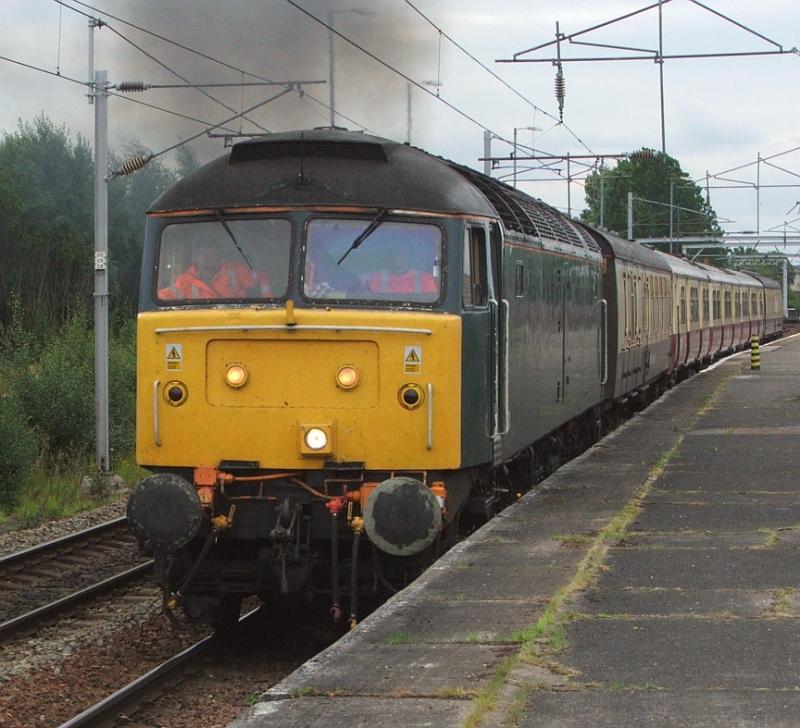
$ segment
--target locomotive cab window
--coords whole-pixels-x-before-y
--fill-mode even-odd
[[[406,222],[382,222],[380,216],[370,219],[331,218],[312,220],[307,226],[304,268],[303,295],[311,299],[342,299],[364,301],[416,302],[430,304],[440,299],[441,289],[442,233],[437,225]]]
[[[166,226],[161,234],[156,285],[156,296],[159,302],[168,304],[215,300],[253,300],[282,298],[287,291],[291,240],[291,223],[284,219],[228,219],[221,217],[215,220],[174,223]]]

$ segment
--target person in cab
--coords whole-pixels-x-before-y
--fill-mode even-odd
[[[368,289],[374,293],[402,293],[435,294],[439,290],[435,279],[429,272],[415,268],[411,264],[409,249],[403,245],[396,245],[392,247],[386,268],[373,273],[368,280]]]
[[[177,277],[172,285],[159,289],[157,297],[161,300],[185,300],[263,298],[271,297],[269,278],[263,271],[255,271],[245,262],[223,260],[218,250],[211,245],[201,248],[191,266]]]

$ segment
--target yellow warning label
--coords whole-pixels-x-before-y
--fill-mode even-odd
[[[421,373],[422,357],[422,348],[419,346],[406,346],[404,354],[404,371],[407,373]]]
[[[166,366],[167,370],[182,370],[182,344],[167,344],[165,348],[166,358]]]

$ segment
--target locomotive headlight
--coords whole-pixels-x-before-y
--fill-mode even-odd
[[[183,404],[188,399],[188,391],[185,384],[179,381],[170,381],[165,386],[163,392],[164,398],[169,405],[176,407]]]
[[[249,376],[248,368],[241,364],[235,363],[227,366],[224,377],[227,384],[234,389],[238,389],[242,387],[248,382]]]
[[[306,431],[304,439],[307,447],[315,452],[323,449],[328,445],[328,436],[322,429],[314,427]]]
[[[301,439],[300,446],[301,454],[305,456],[309,456],[330,455],[333,451],[333,426],[329,424],[321,424],[317,425],[301,425],[300,430]]]
[[[336,372],[336,383],[341,389],[348,390],[355,388],[359,383],[360,379],[360,375],[357,369],[351,366],[343,366]]]

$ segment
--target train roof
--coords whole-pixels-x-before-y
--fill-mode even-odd
[[[496,217],[496,212],[483,195],[447,164],[415,148],[369,135],[332,129],[273,134],[234,145],[228,153],[204,165],[169,188],[151,206],[150,212],[189,210],[250,208],[264,206],[355,206],[382,209],[404,209],[438,213],[457,213]]]
[[[759,277],[748,272],[717,268],[706,264],[697,262],[691,263],[687,261],[668,256],[674,260],[681,261],[684,265],[696,269],[700,269],[705,275],[706,279],[719,283],[757,287],[761,287],[763,283]],[[680,271],[676,271],[682,274],[687,274]]]
[[[584,230],[553,208],[505,184],[472,169],[432,155],[409,145],[362,133],[327,128],[272,134],[234,145],[228,153],[212,161],[180,180],[161,195],[151,206],[150,213],[175,211],[248,208],[272,206],[331,207],[354,206],[379,209],[393,209],[499,218],[507,229],[535,238],[553,240],[586,249],[599,250],[595,240]]]
[[[742,285],[762,287],[761,281],[751,274],[751,273],[739,270],[725,269],[725,272],[735,278],[737,284]]]
[[[710,276],[706,267],[698,265],[679,257],[658,251],[653,251],[663,258],[674,274],[681,275],[700,280],[709,280]]]
[[[706,271],[710,280],[720,283],[730,284],[734,284],[738,282],[735,276],[731,275],[729,271],[711,266],[707,264],[696,262],[694,265]]]
[[[761,282],[765,288],[771,288],[775,289],[782,290],[782,285],[775,280],[767,276],[762,275],[751,271],[746,271],[746,273]]]
[[[599,244],[604,256],[633,262],[646,267],[669,272],[670,268],[661,255],[637,242],[626,240],[610,232],[597,230],[581,222],[581,227],[587,231]]]

